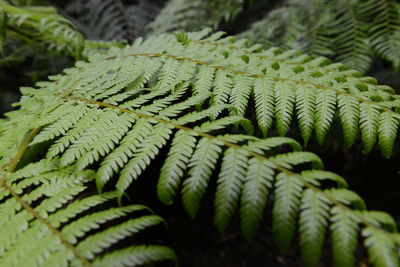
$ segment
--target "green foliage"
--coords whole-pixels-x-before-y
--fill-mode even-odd
[[[2,185],[0,193],[1,202],[0,209],[1,218],[0,265],[6,266],[136,266],[155,261],[175,260],[174,252],[170,249],[162,246],[133,244],[123,245],[122,241],[127,240],[147,228],[160,224],[164,221],[158,216],[152,215],[146,207],[139,205],[132,205],[116,207],[112,204],[117,195],[112,192],[92,195],[88,189],[89,181],[94,178],[94,173],[88,170],[77,173],[72,172],[70,168],[60,168],[57,160],[53,161],[42,160],[36,163],[31,164],[9,175],[2,171]]]
[[[341,62],[350,67],[362,71],[367,71],[376,55],[392,63],[394,69],[399,69],[400,65],[399,43],[400,5],[394,0],[370,0],[366,1],[354,0],[347,1],[343,0],[328,1],[322,0],[305,1],[301,0],[290,0],[287,5],[274,10],[267,14],[264,19],[253,24],[250,29],[240,35],[268,46],[281,46],[287,49],[296,49],[311,54],[323,56],[329,56],[335,60]]]
[[[200,30],[206,27],[211,27],[216,28],[220,22],[232,20],[243,8],[245,1],[243,0],[195,0],[191,1],[179,0],[170,0],[160,12],[153,22],[149,25],[150,33],[153,35],[157,35],[163,33],[177,31],[195,31]]]
[[[338,175],[322,170],[323,164],[316,154],[301,151],[301,144],[286,137],[266,138],[273,122],[281,135],[286,135],[294,117],[306,144],[314,132],[321,143],[336,116],[341,120],[345,140],[351,146],[360,132],[365,152],[372,150],[377,138],[384,154],[390,156],[398,125],[398,98],[389,87],[377,85],[374,79],[362,76],[356,71],[346,70],[342,64],[330,64],[326,58],[315,58],[292,51],[282,53],[277,49],[261,50],[259,46],[248,47],[247,42],[229,37],[221,38],[222,33],[209,34],[208,30],[195,33],[152,37],[144,41],[140,38],[131,46],[121,49],[111,48],[108,54],[91,55],[90,62],[78,62],[75,68],[65,69],[65,74],[49,77],[50,81],[37,83],[37,89],[23,88],[20,109],[7,114],[8,118],[0,123],[0,164],[12,172],[27,147],[32,154],[37,148],[43,160],[13,174],[19,177],[41,177],[31,170],[32,166],[38,166],[36,173],[50,173],[52,178],[61,179],[59,173],[64,172],[65,182],[85,173],[93,174],[99,191],[105,190],[105,184],[114,184],[120,204],[125,194],[132,193],[134,180],[149,178],[142,175],[157,156],[164,162],[158,181],[157,190],[159,200],[170,205],[180,192],[184,208],[194,218],[213,178],[217,183],[215,198],[215,224],[223,234],[237,212],[240,216],[240,223],[243,234],[250,240],[254,237],[263,221],[265,210],[272,204],[273,233],[279,246],[284,250],[289,247],[296,232],[300,234],[300,244],[305,266],[316,266],[320,258],[326,232],[331,231],[335,266],[352,266],[355,261],[354,255],[361,232],[370,258],[377,266],[396,266],[398,262],[396,251],[400,245],[395,222],[386,214],[367,210],[362,199],[347,188],[347,183]],[[148,255],[138,247],[138,255],[152,259],[173,258],[171,252],[165,248],[149,247]],[[56,162],[55,170],[47,170],[41,162]],[[110,255],[124,262],[125,252],[116,252]],[[60,206],[55,215],[68,211],[72,205]],[[112,258],[104,257],[104,262],[113,262]],[[128,248],[126,253],[134,252],[136,248]],[[135,262],[135,258],[128,258],[126,262]],[[251,110],[255,110],[256,116],[249,115]],[[104,212],[114,212],[113,207]],[[12,179],[5,181],[15,184]],[[24,184],[31,179],[23,179]]]
[[[279,49],[259,50],[259,46],[247,47],[246,42],[229,37],[216,41],[221,34],[217,33],[206,40],[185,39],[185,46],[178,45],[167,36],[161,45],[156,37],[139,46],[139,40],[130,52],[132,63],[125,71],[134,71],[136,66],[148,58],[149,62],[145,70],[137,71],[124,84],[132,83],[134,87],[143,85],[160,68],[160,77],[156,76],[150,81],[160,79],[160,86],[176,87],[177,92],[183,92],[188,84],[179,84],[193,77],[193,89],[199,102],[193,102],[192,106],[197,106],[207,99],[207,93],[211,91],[211,106],[222,104],[230,104],[237,110],[229,113],[245,117],[249,110],[255,109],[258,127],[265,137],[275,121],[279,135],[286,135],[294,119],[297,123],[306,144],[315,132],[318,141],[322,143],[336,115],[342,124],[344,139],[348,146],[352,145],[360,134],[365,153],[369,152],[377,141],[384,156],[390,157],[397,130],[399,118],[398,112],[398,98],[389,87],[376,84],[375,78],[361,77],[359,72],[348,70],[341,64],[330,64],[326,58],[315,58],[292,51],[282,53]],[[102,78],[111,87],[118,83],[119,75],[107,66],[111,73]],[[109,92],[100,94],[93,100],[97,100],[118,92],[123,85],[119,85]],[[110,57],[105,64],[119,68],[120,58]],[[120,100],[111,99],[109,103],[117,104]],[[195,65],[200,65],[196,74]],[[252,97],[255,106],[250,105]],[[69,141],[61,146],[69,145]],[[91,71],[86,75],[91,75]]]
[[[71,55],[78,59],[82,57],[82,51],[84,47],[84,40],[82,35],[78,32],[73,24],[58,14],[54,8],[42,6],[31,6],[22,8],[8,3],[3,0],[0,3],[2,23],[0,24],[2,33],[2,43],[4,43],[4,36],[6,36],[21,39],[27,42],[36,42],[47,47],[48,49],[59,52]]]
[[[74,0],[68,2],[67,6],[63,8],[69,16],[69,19],[76,24],[79,30],[90,40],[117,41],[132,41],[136,38],[144,35],[144,30],[146,26],[155,16],[159,9],[157,5],[150,0],[130,1],[124,3],[120,0]]]

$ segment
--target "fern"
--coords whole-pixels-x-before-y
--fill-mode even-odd
[[[241,36],[255,40],[262,41],[255,38],[261,38],[266,44],[274,46],[281,46],[286,49],[296,49],[307,53],[328,56],[333,54],[333,47],[332,38],[329,38],[330,31],[329,27],[331,22],[329,20],[333,15],[333,11],[330,4],[325,4],[324,1],[317,0],[309,1],[294,0],[289,2],[289,6],[280,8],[272,11],[267,15],[265,19],[255,23],[249,30],[241,34]],[[340,6],[336,2],[335,5]]]
[[[363,8],[374,18],[372,25],[369,30],[370,36],[370,41],[372,46],[379,55],[385,59],[391,62],[396,69],[399,69],[400,65],[400,56],[398,48],[400,41],[400,5],[394,1],[384,0],[386,1],[368,1]]]
[[[392,63],[394,68],[398,70],[399,60],[398,44],[399,40],[399,24],[400,20],[399,5],[394,0],[346,1],[342,0],[328,1],[313,0],[315,1],[290,0],[287,6],[276,9],[267,14],[263,20],[257,22],[248,30],[240,34],[240,36],[261,42],[269,46],[279,46],[289,49],[296,49],[311,54],[322,56],[329,56],[336,61],[342,62],[347,66],[362,71],[368,71],[376,54],[382,58]]]
[[[107,1],[92,0],[90,1],[75,0],[70,2],[63,8],[70,18],[77,26],[80,31],[90,40],[121,41],[132,41],[139,36],[143,36],[146,25],[155,17],[159,9],[159,7],[150,1],[141,0],[126,4],[122,1],[107,0]]]
[[[85,266],[89,265],[98,266],[134,266],[161,260],[175,260],[175,255],[171,249],[161,246],[132,245],[116,249],[115,245],[147,228],[157,225],[163,222],[162,218],[148,213],[148,208],[140,205],[134,205],[112,208],[112,201],[117,195],[112,192],[99,195],[90,194],[87,183],[95,177],[93,171],[85,171],[75,175],[69,168],[60,168],[57,161],[42,160],[36,163],[31,164],[9,175],[3,173],[1,195],[0,215],[2,214],[1,227],[2,225],[0,248],[1,259],[0,264],[4,266]],[[117,220],[120,222],[110,227],[106,223]]]
[[[371,259],[378,267],[398,264],[396,253],[400,242],[393,219],[386,214],[366,210],[363,200],[348,188],[345,180],[338,175],[322,170],[323,164],[316,154],[301,151],[300,143],[285,137],[259,138],[254,133],[253,125],[258,126],[265,135],[273,119],[284,135],[292,119],[296,118],[305,142],[318,129],[318,139],[322,142],[337,109],[344,128],[345,139],[350,145],[360,132],[365,151],[370,151],[378,136],[383,151],[389,156],[398,125],[397,98],[388,87],[376,85],[374,79],[361,77],[358,72],[344,70],[341,64],[329,64],[325,58],[314,58],[294,52],[281,53],[276,49],[262,51],[259,46],[247,47],[246,42],[229,37],[221,39],[221,32],[208,36],[208,30],[191,34],[165,35],[137,41],[132,46],[121,49],[112,48],[108,55],[100,54],[92,56],[89,63],[80,62],[73,68],[65,70],[65,75],[51,76],[49,82],[37,83],[37,89],[24,88],[19,110],[8,113],[8,119],[0,123],[0,164],[11,173],[23,155],[26,147],[31,151],[42,146],[48,147],[45,162],[60,162],[55,166],[56,178],[62,170],[68,173],[65,181],[73,181],[73,177],[93,172],[100,192],[108,182],[114,184],[120,204],[124,195],[132,191],[130,186],[138,179],[144,179],[141,174],[160,153],[161,149],[168,151],[158,181],[157,191],[159,199],[166,204],[172,204],[180,191],[185,209],[192,217],[196,216],[211,179],[216,178],[217,186],[215,197],[215,223],[220,232],[225,232],[235,214],[239,212],[242,231],[246,238],[252,239],[261,225],[268,205],[273,205],[273,232],[280,248],[287,249],[298,229],[304,264],[315,267],[319,260],[326,232],[331,229],[335,265],[350,266],[354,263],[354,254],[360,232]],[[166,248],[148,254],[156,259],[173,258]],[[247,116],[251,97],[255,100],[256,119]],[[116,260],[136,261],[122,252],[114,252]],[[39,160],[36,166],[41,170],[46,169]],[[378,119],[382,116],[392,116],[383,122]],[[323,99],[322,104],[316,104],[316,99]],[[129,248],[126,253],[134,253],[135,249]],[[113,262],[106,255],[104,262]],[[342,244],[348,245],[348,249],[343,250]],[[25,174],[21,177],[37,176]]]
[[[134,37],[129,37],[128,35],[132,34],[127,22],[126,16],[123,5],[121,1],[72,1],[66,8],[67,12],[73,14],[75,22],[79,27],[80,31],[89,39],[94,40],[123,40],[128,38],[132,39]]]
[[[333,11],[335,16],[336,22],[332,24],[333,32],[335,36],[334,43],[334,47],[336,47],[335,56],[335,61],[341,62],[350,67],[364,71],[368,70],[371,66],[373,55],[368,39],[368,24],[361,19],[366,15],[361,11],[364,9],[357,8],[356,2],[343,1],[333,7],[336,9]]]
[[[170,0],[160,12],[153,22],[148,25],[151,35],[157,35],[163,33],[177,31],[195,31],[200,30],[205,27],[211,27],[216,28],[221,22],[232,20],[243,8],[245,0],[208,0],[204,1],[200,0],[189,1],[179,0]],[[200,21],[205,23],[200,24]]]
[[[77,31],[72,23],[56,13],[55,9],[49,7],[33,6],[23,8],[9,4],[3,0],[0,3],[1,12],[3,17],[3,23],[0,25],[3,33],[2,37],[4,40],[4,31],[7,35],[17,37],[18,39],[22,39],[28,42],[37,42],[45,45],[48,49],[68,54],[73,56],[78,59],[82,58],[82,51],[84,47],[84,40],[81,34]]]

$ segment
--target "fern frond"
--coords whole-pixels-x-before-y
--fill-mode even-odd
[[[98,54],[87,63],[81,63],[46,82],[37,84],[38,89],[24,89],[19,111],[9,113],[5,129],[14,129],[12,134],[7,130],[0,138],[0,160],[2,165],[16,167],[18,162],[9,157],[10,151],[17,152],[20,146],[30,149],[47,144],[47,160],[60,160],[59,164],[45,167],[56,172],[69,169],[65,178],[88,172],[95,177],[98,188],[102,190],[106,184],[116,185],[118,200],[133,191],[131,186],[136,179],[144,179],[142,174],[157,157],[164,162],[157,187],[158,196],[164,203],[171,204],[176,195],[182,195],[184,207],[193,218],[196,214],[214,176],[216,177],[215,224],[222,233],[227,229],[235,213],[239,214],[243,233],[250,241],[263,221],[268,202],[273,205],[273,231],[280,247],[287,250],[298,228],[300,236],[300,246],[306,265],[314,266],[318,263],[326,232],[332,230],[335,260],[351,263],[354,252],[354,237],[362,233],[366,240],[364,245],[370,250],[370,259],[376,262],[398,261],[393,256],[400,243],[393,220],[387,215],[366,210],[362,200],[353,192],[347,189],[347,184],[340,176],[324,171],[321,159],[313,153],[303,152],[297,142],[285,137],[265,138],[261,139],[254,134],[253,124],[265,132],[271,120],[265,114],[254,112],[261,107],[274,108],[273,118],[281,134],[287,134],[292,118],[297,118],[305,141],[317,130],[321,143],[332,122],[335,112],[342,122],[346,143],[353,144],[359,131],[366,151],[372,148],[377,137],[381,138],[386,154],[392,141],[394,126],[399,119],[397,97],[390,88],[377,85],[373,79],[361,77],[358,72],[346,71],[338,64],[329,65],[325,58],[313,58],[293,51],[282,53],[276,49],[261,51],[257,45],[247,49],[246,41],[223,38],[217,33],[207,37],[208,29],[202,32],[188,34],[184,44],[171,35],[151,38],[146,41],[139,40],[131,47],[111,50],[109,55]],[[126,216],[132,208],[122,206],[83,217],[76,227],[64,228],[73,243],[87,225],[96,228],[106,219]],[[52,209],[41,211],[51,213],[86,188],[80,183],[50,201]],[[155,255],[162,260],[172,254],[160,254],[161,249],[142,254],[144,258],[136,258],[134,250],[128,249],[114,254],[118,263],[132,251],[132,261],[148,259],[146,255]],[[100,235],[98,240],[128,232],[122,227]],[[13,220],[18,220],[12,208],[4,207],[4,214]],[[349,251],[341,252],[338,243],[349,244]],[[384,124],[378,121],[382,114],[391,114]],[[349,228],[348,218],[357,223],[357,228]],[[66,129],[56,123],[61,120],[66,122]],[[324,105],[317,105],[316,99],[324,99]],[[30,138],[25,140],[19,136],[28,134]],[[77,119],[72,119],[77,107]],[[33,201],[38,196],[29,194]],[[261,90],[274,90],[267,94]]]
[[[197,141],[193,134],[187,133],[183,131],[178,131],[172,143],[170,151],[164,164],[161,171],[157,188],[158,196],[160,200],[166,204],[170,204],[174,201],[172,199],[180,184],[183,178],[184,174],[188,167],[189,160],[192,155]]]
[[[392,115],[388,113],[382,113],[379,119],[379,142],[383,156],[387,158],[390,158],[392,153],[392,149],[396,136],[398,130],[399,122],[395,119],[394,119]]]
[[[212,172],[215,168],[219,154],[221,153],[220,142],[212,141],[208,139],[201,139],[198,143],[196,147],[192,157],[188,164],[189,170],[188,174],[188,178],[184,180],[183,184],[182,193],[182,198],[185,208],[192,217],[196,215],[200,205],[201,200],[206,191],[206,187],[209,182]]]
[[[333,208],[331,211],[333,215],[331,219],[333,223],[331,227],[332,231],[332,246],[334,259],[336,266],[354,266],[355,260],[354,254],[352,252],[356,250],[357,242],[358,222],[356,217],[352,216],[352,214],[344,210],[337,208]]]
[[[317,141],[322,144],[325,138],[334,117],[336,105],[336,96],[335,92],[330,91],[326,90],[320,90],[317,94],[315,102],[318,103],[315,113],[315,133]]]
[[[230,148],[225,151],[220,173],[219,172],[218,183],[215,199],[215,224],[222,233],[225,232],[238,206],[242,186],[244,182],[244,178],[246,174],[248,157],[247,153],[244,151],[240,151]]]
[[[295,101],[295,87],[293,84],[281,82],[277,82],[275,85],[275,110],[276,108],[275,114],[277,131],[281,136],[286,135],[289,129],[293,114],[293,110]]]
[[[63,9],[70,19],[76,24],[78,29],[90,40],[121,41],[121,42],[132,41],[138,37],[144,35],[145,26],[154,18],[160,8],[151,1],[138,1],[126,3],[122,1],[107,0],[105,1],[93,0],[87,1],[77,0],[70,1]]]
[[[356,138],[358,134],[358,130],[357,127],[359,119],[359,112],[357,100],[351,97],[338,96],[338,104],[340,117],[344,135],[344,139],[345,143],[348,147],[354,144]]]
[[[368,248],[369,257],[370,257],[375,266],[381,267],[386,266],[398,266],[399,262],[398,258],[394,250],[393,243],[384,236],[370,228],[366,228],[363,232],[363,236],[366,237],[365,243]]]
[[[253,158],[249,160],[247,168],[248,170],[245,178],[241,200],[241,226],[243,234],[249,239],[253,239],[255,234],[257,231],[262,220],[268,197],[273,181],[274,169],[274,165],[267,161],[256,158]]]
[[[372,61],[372,50],[367,40],[368,34],[365,29],[369,26],[361,20],[365,15],[361,12],[362,8],[357,8],[357,6],[350,1],[338,1],[338,3],[332,3],[332,8],[334,9],[335,19],[332,24],[332,30],[335,36],[334,42],[335,48],[335,55],[336,53],[335,61],[341,62],[350,68],[357,69],[364,72],[370,68]]]
[[[368,154],[372,149],[376,141],[378,123],[379,113],[378,109],[371,105],[365,104],[367,103],[362,103],[360,106],[360,122],[361,136],[363,144],[364,150]]]
[[[296,101],[296,107],[300,130],[305,143],[306,145],[311,137],[312,133],[315,123],[315,112],[316,114],[315,107],[317,102],[315,96],[310,88],[305,86],[297,90]]]
[[[323,195],[316,193],[311,190],[305,190],[302,199],[300,217],[299,221],[300,239],[300,245],[302,250],[303,260],[306,266],[316,266],[320,258],[324,242],[325,230],[328,224],[329,210],[329,205]]]
[[[274,116],[273,116],[275,109],[275,105],[274,82],[266,79],[260,79],[255,81],[254,88],[254,97],[256,109],[257,120],[259,127],[265,137],[268,131],[272,125],[273,120]]]
[[[61,16],[53,9],[47,7],[23,8],[11,5],[5,2],[0,2],[0,8],[6,13],[7,19],[6,27],[6,31],[30,42],[33,40],[46,45],[51,50],[53,50],[71,55],[78,59],[82,58],[82,53],[84,46],[83,36],[79,33],[71,22]]]
[[[195,31],[200,30],[205,27],[211,27],[215,28],[222,22],[231,20],[243,9],[244,1],[242,0],[229,0],[225,1],[217,0],[204,0],[206,1],[198,0],[193,1],[175,0],[170,0],[160,12],[153,22],[149,26],[151,33],[155,35],[168,32],[177,31]],[[204,22],[200,25],[198,22],[200,21]]]
[[[156,261],[175,260],[175,255],[169,248],[158,246],[151,246],[135,245],[117,250],[108,248],[145,229],[163,222],[161,218],[155,215],[142,215],[132,220],[134,213],[149,211],[146,207],[139,205],[133,205],[116,208],[110,208],[113,199],[117,198],[117,193],[90,194],[88,182],[94,178],[94,173],[90,171],[84,171],[79,174],[74,174],[71,168],[61,169],[57,162],[44,160],[40,162],[31,164],[9,175],[8,180],[2,180],[0,211],[2,215],[1,226],[2,226],[0,248],[1,259],[0,264],[6,266],[67,266],[71,264],[78,266],[85,266],[92,261],[96,265],[103,266],[103,261],[120,261],[126,250],[143,250],[143,256],[131,256],[132,260],[125,256],[124,265],[131,266]],[[118,218],[119,223],[106,227],[106,223]]]
[[[283,252],[289,249],[292,240],[296,232],[297,227],[296,223],[297,219],[297,215],[299,211],[302,191],[304,185],[298,179],[294,179],[285,173],[281,173],[276,177],[275,192],[275,198],[273,209],[273,233],[278,246]]]
[[[369,15],[373,18],[372,25],[369,29],[370,35],[370,42],[375,51],[383,58],[389,61],[393,64],[394,68],[398,69],[400,65],[400,50],[398,49],[400,40],[400,5],[396,1],[388,0],[372,0],[370,1],[366,1],[362,7],[368,15]]]
[[[338,62],[342,62],[347,66],[365,72],[370,68],[376,55],[391,63],[396,70],[399,66],[399,45],[400,5],[392,0],[345,1],[341,0],[329,1],[303,1],[291,0],[284,7],[280,7],[269,12],[262,20],[257,22],[239,36],[251,39],[264,44],[268,47],[278,46],[287,49],[296,49],[306,53],[321,56],[328,56]]]

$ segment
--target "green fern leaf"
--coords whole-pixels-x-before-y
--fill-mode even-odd
[[[229,102],[236,108],[239,115],[244,116],[252,90],[252,80],[250,77],[246,77],[239,75],[240,76],[236,76],[234,84],[235,84],[231,91],[230,100]]]
[[[336,61],[344,63],[347,66],[364,72],[370,68],[372,61],[372,50],[367,40],[368,35],[366,31],[367,25],[360,20],[364,16],[362,8],[357,8],[357,5],[350,3],[339,3],[337,4],[332,2],[332,7],[338,10],[335,13],[335,18],[332,24],[332,29],[334,29],[336,37],[334,40],[335,47]]]
[[[311,137],[313,128],[314,128],[316,99],[312,89],[308,87],[304,86],[296,90],[296,103],[297,115],[299,123],[300,129],[304,142],[306,145]]]
[[[357,139],[358,131],[359,116],[360,110],[359,112],[358,104],[356,99],[350,97],[346,97],[342,95],[338,95],[338,100],[339,114],[343,130],[344,136],[344,141],[347,147],[349,147],[354,144],[356,137]]]
[[[164,164],[161,170],[159,181],[157,186],[157,190],[158,196],[161,201],[166,204],[172,204],[173,198],[183,178],[185,172],[188,167],[188,163],[193,153],[196,143],[196,139],[193,134],[189,134],[183,131],[178,131],[174,138],[170,151]]]
[[[400,50],[398,49],[399,41],[398,37],[400,30],[399,16],[400,12],[400,8],[396,1],[388,0],[376,1],[378,0],[372,0],[364,3],[364,8],[370,13],[373,18],[372,25],[369,29],[370,33],[370,41],[373,48],[385,59],[391,62],[395,68],[399,68],[400,64],[399,57]]]
[[[275,107],[276,125],[279,135],[283,136],[288,132],[289,128],[292,118],[294,104],[295,100],[294,85],[286,83],[280,82],[275,83],[275,103],[276,103]]]
[[[302,149],[301,145],[296,141],[290,138],[284,137],[270,137],[272,138],[260,139],[261,140],[256,139],[250,144],[250,148],[255,149],[253,150],[258,151],[260,149],[267,151],[271,150],[272,149],[276,149],[280,147],[281,146],[285,146],[289,147],[294,151],[301,151]]]
[[[272,158],[275,161],[282,166],[284,166],[289,169],[296,165],[307,163],[311,163],[314,169],[322,169],[323,167],[323,163],[320,158],[316,155],[309,152],[303,152],[299,151],[297,152],[291,152],[283,154],[280,154]]]
[[[276,178],[275,189],[275,198],[273,209],[273,228],[274,237],[279,247],[282,251],[287,251],[295,234],[296,228],[296,221],[300,206],[301,196],[303,189],[303,184],[299,180],[284,173],[280,173]]]
[[[358,231],[358,223],[357,218],[354,218],[351,213],[338,207],[334,207],[331,211],[333,216],[331,217],[332,223],[331,227],[332,231],[332,245],[334,260],[336,266],[354,266],[355,260],[354,253],[357,245]]]
[[[390,158],[392,154],[392,151],[397,132],[399,124],[399,122],[395,117],[394,119],[393,115],[387,112],[383,112],[380,114],[379,121],[379,147],[380,145],[382,155],[387,158]]]
[[[233,148],[228,148],[225,152],[220,173],[218,179],[218,184],[215,197],[215,224],[222,233],[225,232],[234,213],[237,209],[243,183],[243,179],[246,175],[247,167],[248,155],[246,152],[237,150]]]
[[[215,96],[213,97],[213,101],[216,105],[226,103],[230,102],[229,101],[229,97],[231,93],[233,82],[231,77],[230,76],[229,72],[228,72],[221,70],[217,70],[215,75],[215,79],[213,87],[213,92]],[[215,114],[216,117],[219,114]]]
[[[266,207],[269,192],[272,186],[274,171],[275,166],[268,162],[253,157],[249,162],[248,170],[245,178],[242,196],[241,199],[241,207],[240,211],[241,217],[241,228],[244,235],[247,239],[251,240],[258,229],[263,217],[265,207]]]
[[[221,142],[212,141],[207,139],[201,139],[197,145],[194,153],[188,165],[189,169],[189,177],[183,183],[182,195],[184,207],[187,211],[194,219],[200,206],[200,202],[206,190],[207,185],[213,170],[214,169],[218,159],[221,152]]]
[[[207,92],[211,91],[211,89],[213,82],[215,73],[215,69],[209,68],[206,66],[202,66],[199,68],[199,72],[194,85],[194,92],[196,93],[203,92]]]
[[[360,104],[360,120],[361,138],[362,140],[365,153],[369,153],[372,149],[376,141],[379,115],[380,115],[378,110],[372,106],[365,103]]]
[[[181,64],[181,62],[172,59],[168,59],[162,67],[159,79],[160,81],[160,86],[163,87],[175,87],[173,86],[175,83],[176,79],[178,70]]]
[[[57,14],[56,8],[35,6],[35,8],[24,8],[13,5],[7,2],[0,3],[0,8],[6,13],[7,19],[7,32],[11,35],[15,35],[24,40],[34,40],[45,46],[50,50],[67,54],[73,56],[77,59],[81,59],[83,57],[82,53],[84,48],[84,39],[81,33],[78,32],[72,22]]]
[[[334,92],[326,90],[320,90],[317,94],[315,103],[318,103],[318,107],[315,112],[315,132],[317,140],[320,144],[323,144],[326,135],[329,129],[333,119],[335,112],[336,99],[336,95]]]
[[[394,266],[399,266],[399,261],[397,256],[395,252],[395,246],[392,240],[383,235],[378,231],[373,228],[365,228],[362,233],[365,238],[366,236],[365,244],[368,248],[369,257],[375,266],[380,267]]]
[[[229,21],[235,17],[242,9],[244,5],[244,0],[238,0],[217,1],[211,0],[196,0],[188,2],[181,0],[172,0],[167,2],[167,3],[152,23],[148,26],[150,29],[152,34],[159,34],[178,30],[182,31],[195,31],[200,30],[205,27],[211,27],[216,28],[221,23],[225,21]],[[199,24],[200,20],[204,23]]]
[[[136,233],[149,227],[157,225],[164,221],[159,217],[154,215],[141,216],[143,217],[133,219],[123,223],[115,227],[108,228],[108,229],[101,233],[91,236],[79,244],[77,248],[86,258],[91,259],[95,258],[95,253],[101,252],[106,246],[110,246],[118,241],[122,239],[129,234]],[[99,247],[99,244],[102,244],[102,247]]]
[[[116,188],[120,198],[133,180],[137,179],[143,170],[149,165],[151,161],[158,153],[160,149],[164,146],[171,135],[172,134],[171,127],[163,125],[159,125],[159,127],[156,126],[153,133],[143,140],[137,151],[134,155],[132,159],[127,163],[121,171],[121,175],[116,185]]]
[[[139,145],[150,133],[154,129],[152,124],[144,119],[138,121],[136,125],[132,129],[122,140],[120,146],[112,151],[104,160],[97,172],[97,178],[96,180],[97,188],[101,191],[104,185],[110,180],[114,173],[119,171],[128,161],[130,157],[136,150]]]
[[[299,224],[300,230],[300,245],[305,266],[316,266],[320,258],[323,246],[326,225],[328,225],[329,211],[329,207],[324,197],[310,190],[306,190],[303,195],[302,200],[300,218]]]
[[[264,79],[259,79],[255,81],[254,88],[254,96],[256,109],[257,121],[261,131],[265,137],[268,131],[272,124],[273,120],[273,116],[275,108],[274,99],[274,82],[270,80]]]
[[[2,238],[0,242],[0,264],[6,266],[80,266],[89,265],[92,260],[96,264],[106,258],[112,262],[113,257],[115,263],[118,259],[117,255],[122,255],[125,250],[135,250],[145,246],[131,244],[127,247],[121,244],[123,240],[145,229],[159,224],[164,221],[156,215],[143,215],[132,219],[138,213],[149,212],[147,207],[139,205],[133,205],[115,208],[107,208],[116,197],[116,193],[111,192],[100,195],[92,195],[88,189],[87,183],[94,178],[94,173],[90,171],[83,171],[79,174],[74,173],[72,168],[47,170],[42,167],[53,168],[57,166],[57,162],[45,160],[40,162],[31,164],[10,175],[10,179],[4,182],[8,184],[0,189],[2,198],[0,208],[2,230],[0,234]],[[162,260],[175,260],[175,256],[171,249],[160,246],[146,246],[147,249],[141,258],[146,263]],[[106,249],[117,244],[119,248],[110,252]],[[116,220],[112,227],[105,226],[112,220]]]
[[[306,170],[301,172],[301,174],[305,181],[312,184],[316,186],[321,186],[320,180],[329,180],[336,183],[338,188],[347,188],[348,186],[347,182],[340,176],[334,173],[326,171],[321,170],[317,170],[313,169],[315,170]]]

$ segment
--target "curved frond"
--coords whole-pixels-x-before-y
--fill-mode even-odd
[[[1,126],[0,147],[0,165],[11,173],[16,168],[25,150],[42,146],[47,160],[56,163],[45,166],[40,165],[24,173],[40,173],[41,168],[66,180],[87,173],[93,176],[100,191],[114,186],[120,204],[125,195],[135,191],[135,180],[156,178],[142,175],[156,158],[163,163],[157,187],[158,196],[164,203],[171,204],[180,194],[185,210],[195,218],[211,182],[215,181],[217,185],[214,222],[221,233],[227,229],[236,213],[240,218],[242,232],[250,241],[263,223],[268,206],[273,205],[273,231],[280,248],[287,249],[298,231],[301,249],[306,266],[316,266],[319,260],[326,232],[331,231],[335,262],[351,265],[356,245],[355,240],[363,236],[372,261],[380,265],[397,263],[395,251],[400,247],[400,242],[393,219],[386,214],[368,211],[360,198],[347,188],[345,180],[338,175],[323,171],[323,163],[317,155],[303,151],[298,142],[286,137],[264,137],[271,124],[275,123],[279,134],[286,135],[292,122],[298,123],[303,138],[306,143],[315,131],[321,144],[336,115],[340,118],[347,145],[354,143],[360,132],[365,152],[372,150],[377,138],[386,156],[391,150],[399,119],[398,108],[398,96],[388,87],[377,85],[373,79],[360,76],[358,72],[345,70],[341,64],[329,64],[325,58],[314,58],[294,51],[284,52],[274,49],[262,51],[259,46],[247,47],[246,41],[224,38],[218,33],[208,36],[208,30],[196,33],[160,36],[138,41],[123,49],[112,49],[107,55],[101,54],[93,55],[88,63],[81,62],[61,75],[50,77],[50,81],[37,83],[37,89],[24,88],[19,110],[11,112]],[[110,219],[123,217],[132,212],[136,205],[105,209],[75,220],[80,222],[61,229],[70,243],[80,242],[87,229],[100,230],[99,225]],[[116,265],[126,257],[137,263],[143,262],[153,256],[160,260],[172,257],[168,249],[151,246],[125,249],[101,258],[108,264],[114,256]],[[86,242],[110,242],[141,229],[143,223],[156,224],[156,217],[139,217],[90,239]],[[45,200],[50,209],[38,210],[39,214],[58,214],[59,204],[75,200],[74,196],[87,188],[80,182],[76,186],[66,187],[66,192]],[[1,207],[7,219],[19,221],[19,217],[13,214],[19,205]],[[89,258],[102,246],[91,246],[92,251],[83,250]],[[36,201],[38,196],[30,192],[28,201]],[[349,247],[347,251],[340,250],[343,243]],[[58,191],[59,186],[53,185],[52,190]],[[60,249],[62,255],[70,254]],[[27,227],[22,220],[21,227]],[[4,259],[13,261],[14,257]]]
[[[92,263],[96,266],[106,266],[105,262],[111,261],[120,262],[121,255],[125,255],[127,251],[142,251],[142,255],[132,255],[123,259],[124,266],[135,266],[156,261],[175,260],[175,256],[171,249],[161,246],[132,245],[118,249],[112,248],[147,228],[163,223],[162,219],[158,216],[150,214],[149,209],[140,205],[132,205],[113,208],[117,194],[113,192],[101,194],[91,194],[87,183],[94,178],[94,173],[90,171],[84,171],[79,174],[74,174],[71,168],[60,168],[57,162],[44,160],[27,166],[9,175],[6,180],[2,179],[0,211],[1,219],[0,264],[6,266],[84,266]],[[112,221],[117,222],[110,226],[106,225]]]

